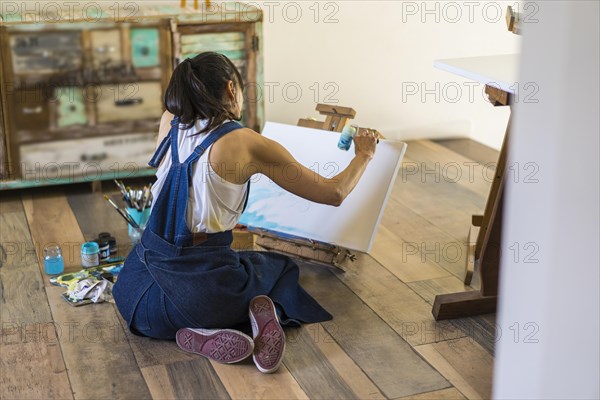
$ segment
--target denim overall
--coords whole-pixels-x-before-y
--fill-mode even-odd
[[[233,239],[232,230],[216,233],[192,233],[185,222],[189,188],[192,184],[193,166],[210,145],[231,131],[242,128],[238,122],[228,122],[213,130],[182,164],[178,158],[178,139],[179,121],[176,116],[172,121],[170,132],[160,144],[149,165],[157,168],[170,146],[172,163],[160,193],[155,201],[149,221],[140,241],[129,254],[113,288],[114,299],[121,314],[133,333],[160,339],[173,339],[177,330],[184,327],[199,328],[240,328],[249,327],[248,306],[251,299],[258,295],[268,295],[276,304],[282,325],[293,325],[325,321],[333,317],[298,285],[299,269],[289,257],[277,253],[248,251],[236,252],[230,248]]]

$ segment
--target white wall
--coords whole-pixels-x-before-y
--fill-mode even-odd
[[[433,68],[434,59],[513,53],[519,52],[520,38],[507,31],[505,20],[506,5],[518,2],[376,1],[260,1],[264,14],[264,80],[274,86],[273,96],[265,96],[266,118],[273,121],[296,124],[299,117],[318,116],[314,109],[316,101],[327,102],[327,94],[340,105],[352,106],[357,112],[356,123],[378,129],[386,136],[403,139],[456,136],[471,137],[496,148],[500,147],[508,116],[508,109],[491,107],[484,99],[482,85],[475,87],[473,97],[465,79]],[[423,102],[421,88],[416,95],[407,94],[406,87],[413,84],[436,93],[427,94]],[[462,89],[457,101],[452,99],[457,97],[456,84]],[[301,87],[302,95],[297,99],[297,87]],[[321,89],[315,99],[317,85]],[[316,8],[320,11],[315,23]],[[283,88],[287,84],[287,97]]]
[[[494,397],[500,399],[600,399],[600,328],[599,186],[600,178],[599,151],[600,31],[599,27],[600,3],[596,1],[540,1],[540,23],[526,26],[520,80],[536,81],[540,88],[540,103],[519,103],[516,108],[509,163],[513,166],[531,161],[538,166],[537,183],[529,183],[511,178],[507,192],[498,322],[502,335],[496,349]],[[524,257],[537,250],[530,261],[539,260],[534,263],[525,263]],[[515,262],[515,249],[520,248],[520,253]],[[514,336],[518,326],[519,336]]]

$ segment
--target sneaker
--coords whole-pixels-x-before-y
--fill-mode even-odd
[[[213,329],[215,330],[204,329],[182,328],[176,332],[176,340],[178,347],[187,352],[198,354],[220,363],[236,363],[246,358],[253,353],[254,345],[253,340],[247,335],[239,331],[228,329]]]
[[[285,349],[285,336],[276,314],[274,304],[269,297],[260,295],[251,300],[249,308],[249,313],[253,332],[254,344],[253,360],[259,370],[264,373],[271,373],[276,371],[282,362]]]

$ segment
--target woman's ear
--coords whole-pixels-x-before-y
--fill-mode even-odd
[[[235,85],[233,81],[231,80],[229,80],[227,84],[227,92],[231,99],[235,101],[236,97],[235,96]]]

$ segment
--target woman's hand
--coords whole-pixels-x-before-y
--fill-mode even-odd
[[[355,153],[357,156],[362,155],[366,156],[369,160],[372,159],[375,153],[378,136],[377,132],[371,129],[359,128],[359,131],[354,135]]]

